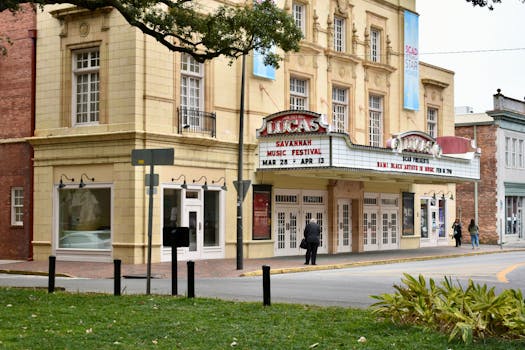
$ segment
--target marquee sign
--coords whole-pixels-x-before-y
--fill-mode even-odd
[[[257,137],[262,137],[275,135],[290,134],[319,133],[328,133],[329,125],[324,120],[323,115],[309,111],[299,110],[290,110],[276,113],[265,118],[263,122],[263,126],[257,130]]]
[[[476,180],[480,178],[479,167],[479,154],[470,152],[460,157],[455,157],[443,155],[441,148],[433,138],[423,132],[412,131],[399,134],[390,139],[386,148],[379,148],[352,144],[347,134],[329,133],[328,127],[319,114],[303,111],[287,111],[272,115],[265,120],[263,126],[257,132],[259,140],[259,170],[329,168],[350,169],[375,172],[435,176],[450,178],[459,178]]]
[[[439,144],[437,144],[436,140],[429,135],[425,133],[417,131],[411,131],[393,135],[395,136],[387,141],[387,147],[388,147],[394,150],[398,153],[405,151],[419,153],[430,154],[436,157],[440,157],[442,154],[442,150]]]

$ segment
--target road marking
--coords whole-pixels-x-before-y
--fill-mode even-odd
[[[507,274],[511,272],[517,268],[525,265],[525,263],[522,263],[518,264],[512,265],[501,271],[497,273],[497,278],[499,282],[505,283],[509,283],[508,279],[506,277]]]

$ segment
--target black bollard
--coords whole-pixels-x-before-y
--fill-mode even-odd
[[[187,268],[188,288],[188,298],[194,298],[195,296],[194,274],[194,261],[188,261],[187,264]]]
[[[178,293],[178,286],[177,281],[178,277],[177,264],[177,248],[175,243],[173,243],[172,248],[172,255],[171,270],[171,274],[172,282],[171,280],[172,290],[172,295],[177,295]]]
[[[114,295],[116,296],[120,296],[121,294],[121,260],[117,259],[114,259]]]
[[[271,304],[270,299],[270,266],[266,265],[262,265],[263,275],[263,304],[264,306],[268,306]]]
[[[56,257],[54,256],[49,256],[49,264],[48,283],[48,293],[53,293],[55,288],[55,273],[56,261]]]

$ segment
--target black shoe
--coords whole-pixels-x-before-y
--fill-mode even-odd
[[[312,263],[312,265],[318,265],[316,263]]]
[[[309,263],[307,262],[305,262],[304,265],[309,265]]]

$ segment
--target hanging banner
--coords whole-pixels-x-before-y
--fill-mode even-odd
[[[419,19],[418,15],[412,12],[405,10],[404,13],[404,103],[403,105],[404,109],[413,110],[419,110],[419,46],[418,42],[419,36]]]

